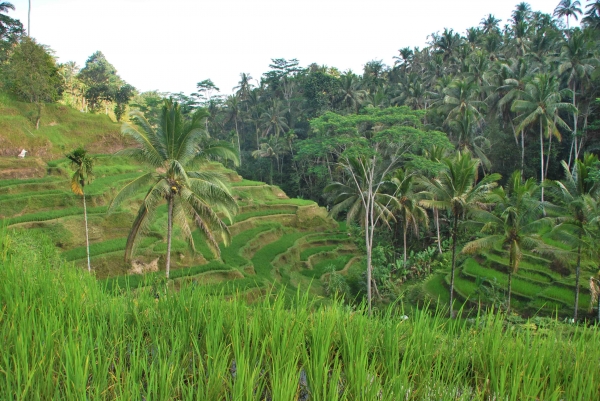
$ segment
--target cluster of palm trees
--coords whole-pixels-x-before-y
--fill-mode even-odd
[[[596,104],[600,80],[597,72],[600,8],[598,0],[582,6],[579,1],[562,0],[552,16],[532,10],[527,3],[518,3],[509,20],[503,22],[492,15],[485,16],[478,26],[470,28],[463,34],[447,29],[431,34],[426,48],[400,48],[394,67],[375,60],[367,62],[361,74],[313,64],[299,69],[297,60],[273,60],[272,69],[256,80],[248,74],[241,74],[239,83],[230,97],[219,96],[217,90],[200,101],[197,96],[176,95],[182,106],[203,107],[209,111],[207,127],[212,136],[229,141],[240,150],[242,165],[241,173],[249,178],[278,183],[292,195],[318,200],[327,181],[324,176],[329,161],[325,158],[307,160],[303,148],[311,135],[310,120],[329,110],[339,114],[358,114],[369,108],[383,108],[403,105],[426,112],[425,121],[428,127],[446,132],[458,149],[467,148],[481,160],[486,171],[497,171],[508,177],[517,163],[524,175],[557,179],[563,173],[558,162],[564,159],[570,167],[597,140],[594,134],[598,114]],[[580,21],[581,27],[573,28],[572,20]],[[144,94],[136,102],[143,104]]]
[[[508,260],[507,310],[510,311],[513,275],[517,272],[524,252],[530,252],[567,262],[575,260],[576,281],[574,319],[577,319],[582,255],[596,258],[600,237],[600,219],[598,199],[600,187],[597,177],[593,177],[599,170],[598,156],[587,154],[570,169],[566,162],[562,162],[566,178],[560,181],[547,180],[540,184],[534,178],[524,179],[519,170],[514,171],[503,186],[497,185],[502,176],[496,173],[479,176],[483,170],[482,162],[467,150],[458,151],[453,154],[441,156],[434,148],[429,154],[438,154],[431,159],[438,163],[437,173],[430,174],[409,163],[387,174],[382,182],[372,183],[378,192],[374,197],[377,224],[370,230],[399,229],[403,232],[402,247],[403,261],[406,265],[408,245],[407,234],[409,230],[416,234],[421,230],[429,231],[431,220],[436,222],[438,245],[441,241],[439,214],[441,210],[450,242],[451,261],[450,272],[450,309],[452,313],[457,254],[475,254],[487,249],[502,249]],[[361,185],[350,175],[346,175],[346,180],[328,185],[326,192],[332,195],[334,206],[331,211],[334,215],[345,211],[348,222],[358,221],[366,231],[364,216],[367,211],[361,201],[366,187],[364,178],[360,179]],[[362,177],[364,170],[356,160],[351,160],[347,168],[354,170],[354,176]],[[544,241],[544,235],[569,245],[569,250],[553,246]],[[544,186],[550,193],[552,202],[541,199]]]

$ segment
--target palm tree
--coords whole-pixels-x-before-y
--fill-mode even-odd
[[[572,17],[578,20],[578,15],[582,14],[581,7],[580,9],[581,4],[579,0],[571,1],[573,0],[561,0],[557,6],[554,11],[553,16],[560,18],[565,17],[567,25],[567,30],[569,30],[569,17]]]
[[[84,148],[80,147],[65,156],[70,160],[72,165],[75,167],[75,171],[71,179],[71,189],[74,194],[82,196],[84,212],[86,243],[87,260],[88,270],[91,274],[91,269],[89,245],[89,238],[86,202],[84,189],[87,181],[88,184],[93,175],[93,164],[94,160],[88,154]]]
[[[487,204],[490,192],[497,185],[496,181],[500,179],[500,175],[496,173],[485,176],[482,180],[478,181],[478,172],[481,161],[472,157],[469,151],[458,151],[453,158],[444,158],[442,162],[446,168],[439,173],[438,178],[423,179],[422,184],[425,189],[424,194],[427,198],[421,201],[422,205],[428,208],[435,208],[450,211],[452,218],[452,226],[451,230],[452,242],[452,257],[450,291],[450,313],[453,317],[454,284],[456,260],[456,248],[458,240],[458,223],[474,210],[483,208]]]
[[[275,137],[279,137],[280,133],[285,132],[288,128],[287,121],[284,115],[285,111],[281,108],[281,104],[275,99],[267,111],[263,112],[260,118],[262,120],[264,128],[262,137],[267,137],[271,132]]]
[[[488,14],[488,16],[482,19],[480,23],[485,34],[494,33],[500,32],[499,31],[499,24],[501,20],[496,18],[493,14]]]
[[[219,174],[214,172],[197,170],[192,172],[186,169],[201,167],[203,161],[216,157],[232,160],[238,165],[238,157],[234,149],[227,142],[211,142],[203,123],[207,113],[202,109],[194,113],[189,123],[184,120],[179,104],[171,99],[166,99],[162,108],[159,126],[153,127],[140,112],[130,112],[130,117],[138,125],[124,124],[122,130],[123,134],[130,137],[138,144],[138,148],[126,149],[117,153],[132,158],[148,166],[152,170],[129,183],[114,198],[109,208],[109,212],[143,188],[147,190],[128,237],[125,252],[125,261],[129,260],[133,252],[136,241],[154,216],[159,204],[163,199],[168,203],[166,274],[169,278],[173,219],[177,221],[183,234],[194,252],[195,246],[188,220],[188,216],[200,230],[214,254],[220,256],[217,235],[227,244],[230,238],[229,230],[217,213],[221,213],[231,220],[231,214],[237,211],[237,205]]]
[[[596,0],[586,5],[587,10],[585,16],[582,20],[582,24],[593,29],[597,29],[600,28],[600,0]]]
[[[571,154],[575,153],[573,158],[578,159],[580,151],[577,140],[577,134],[578,118],[576,98],[577,85],[590,78],[598,62],[593,50],[593,44],[589,42],[582,31],[576,29],[562,47],[561,53],[559,59],[559,63],[558,73],[567,75],[568,83],[571,88],[572,93],[573,115],[573,127],[571,151],[569,157],[569,166],[571,166]]]
[[[394,217],[398,222],[402,224],[403,232],[403,258],[405,265],[407,261],[407,234],[409,227],[412,227],[414,234],[418,233],[419,223],[423,222],[426,226],[428,223],[428,218],[427,213],[423,207],[419,204],[419,197],[414,191],[413,187],[415,174],[405,169],[398,169],[393,174],[390,181],[393,186],[393,196],[391,204],[391,209]]]
[[[340,77],[340,83],[337,96],[337,102],[355,113],[358,113],[360,107],[367,95],[365,90],[360,89],[360,78],[350,71],[349,71]]]
[[[525,249],[540,253],[549,253],[548,248],[538,234],[541,224],[550,222],[541,218],[543,213],[542,204],[536,197],[539,187],[533,178],[523,181],[520,171],[514,171],[504,188],[500,187],[493,190],[493,197],[497,203],[496,208],[498,215],[484,210],[474,213],[475,217],[484,225],[482,231],[489,234],[468,243],[464,247],[461,253],[472,254],[486,249],[490,249],[499,244],[507,251],[509,257],[508,272],[508,289],[507,312],[510,312],[511,303],[512,277],[518,270]]]
[[[240,102],[238,96],[231,95],[226,98],[225,104],[225,108],[227,115],[227,120],[229,121],[233,120],[235,125],[236,138],[237,140],[238,153],[241,159],[241,145],[239,132],[238,127],[238,122],[241,112],[240,106]]]
[[[512,115],[511,106],[514,101],[518,99],[525,89],[526,85],[530,78],[530,74],[535,72],[535,68],[530,67],[523,57],[516,59],[512,59],[507,63],[501,64],[499,74],[502,78],[502,83],[497,89],[501,97],[498,104],[503,117],[510,120],[516,142],[519,135],[521,140],[521,170],[523,175],[525,163],[525,133],[524,129],[517,131],[513,122]]]
[[[563,209],[558,218],[561,223],[557,228],[557,233],[563,237],[566,242],[573,244],[577,251],[574,317],[576,321],[578,313],[580,270],[582,248],[587,248],[586,237],[594,236],[589,231],[589,225],[595,216],[586,213],[586,197],[597,198],[600,193],[600,185],[592,179],[591,173],[598,163],[598,157],[592,154],[585,154],[582,160],[576,160],[573,172],[570,172],[568,165],[562,160],[565,177],[564,181],[553,181],[548,184],[554,196],[561,201]]]
[[[512,110],[520,114],[521,121],[515,130],[520,131],[538,122],[540,139],[540,183],[545,179],[548,167],[548,162],[544,170],[544,136],[549,138],[556,137],[560,142],[561,138],[558,126],[570,131],[570,127],[563,121],[558,112],[562,110],[570,112],[574,112],[574,106],[568,103],[560,102],[565,90],[559,91],[558,86],[558,82],[555,76],[547,74],[538,74],[531,82],[527,83],[525,89],[519,93],[520,99],[513,102]],[[542,187],[541,196],[542,203],[544,200],[544,187]],[[549,149],[551,145],[550,140]]]

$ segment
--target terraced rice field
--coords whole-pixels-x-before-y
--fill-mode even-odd
[[[551,261],[534,255],[525,255],[519,269],[512,279],[512,299],[511,306],[529,314],[558,314],[562,316],[572,316],[575,297],[575,284],[574,275],[563,277],[549,268]],[[508,259],[502,256],[500,250],[493,250],[489,252],[483,252],[475,258],[467,258],[457,269],[455,280],[455,293],[457,297],[457,303],[466,303],[471,306],[489,302],[489,291],[485,291],[484,286],[489,290],[491,281],[499,292],[499,297],[505,297],[508,285]],[[428,280],[423,285],[423,289],[433,301],[439,298],[440,302],[447,303],[449,298],[450,276],[448,272],[440,272]],[[588,281],[590,273],[583,270],[580,285],[579,312],[582,317],[588,313],[588,309],[591,300]]]
[[[339,225],[327,216],[327,212],[312,201],[288,198],[279,188],[254,181],[244,180],[235,173],[216,163],[212,163],[206,168],[219,171],[231,181],[231,190],[240,207],[240,211],[228,225],[232,234],[232,241],[229,247],[220,246],[221,258],[216,258],[197,233],[193,234],[197,250],[193,253],[174,226],[171,279],[173,284],[192,283],[211,286],[218,290],[237,291],[255,287],[286,286],[306,286],[318,293],[322,289],[318,281],[329,268],[342,269],[357,253],[343,225]],[[115,213],[107,214],[108,205],[117,191],[128,182],[140,175],[140,167],[118,157],[100,156],[96,159],[95,178],[86,188],[90,237],[90,252],[92,267],[97,278],[110,290],[151,285],[164,276],[164,256],[166,252],[166,206],[159,207],[158,217],[150,226],[146,236],[139,241],[134,258],[138,269],[145,270],[145,275],[132,274],[133,265],[123,261],[127,235],[141,197],[135,198]],[[70,170],[66,159],[49,162],[49,170],[53,174],[46,177],[24,180],[0,180],[0,224],[13,228],[43,232],[50,237],[61,251],[64,259],[84,268],[87,260],[81,198],[71,193],[69,183]]]

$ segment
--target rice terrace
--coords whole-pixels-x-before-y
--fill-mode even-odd
[[[447,27],[430,35],[426,47],[402,47],[389,66],[381,60],[367,61],[360,73],[315,63],[304,66],[296,59],[274,58],[260,77],[241,72],[236,88],[221,91],[210,78],[199,81],[193,93],[142,91],[125,81],[101,51],[95,51],[81,67],[75,61],[59,62],[56,54],[29,34],[29,24],[12,17],[18,4],[0,2],[0,389],[0,400],[244,400],[301,401],[442,400],[600,400],[600,52],[600,2],[562,0],[550,15],[520,2],[503,22],[490,13],[463,33]]]

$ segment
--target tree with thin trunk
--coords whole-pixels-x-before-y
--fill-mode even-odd
[[[212,141],[204,127],[205,111],[201,109],[194,113],[190,121],[185,121],[178,103],[167,98],[162,108],[159,125],[153,127],[140,112],[130,112],[130,117],[137,125],[125,123],[122,129],[123,134],[131,138],[139,145],[135,148],[122,150],[118,154],[130,157],[148,166],[151,170],[126,185],[115,197],[108,208],[110,212],[120,204],[145,188],[146,193],[135,218],[126,243],[125,256],[127,262],[131,257],[138,238],[147,228],[162,201],[166,201],[168,206],[167,225],[167,250],[165,268],[167,278],[169,278],[173,221],[177,222],[185,238],[194,252],[195,248],[190,221],[197,227],[216,257],[220,257],[219,238],[227,245],[230,240],[229,230],[219,215],[220,213],[230,220],[233,213],[237,212],[237,205],[227,187],[221,174],[211,171],[201,170],[204,163],[212,158],[229,159],[238,165],[238,155],[229,143]]]
[[[560,141],[562,137],[558,127],[561,127],[570,132],[570,128],[564,120],[559,116],[559,111],[574,112],[575,108],[572,104],[561,101],[562,97],[566,95],[565,90],[559,90],[558,82],[555,76],[548,74],[538,74],[531,82],[527,83],[524,90],[519,93],[519,99],[514,101],[511,109],[519,114],[520,123],[515,130],[521,131],[537,123],[539,128],[540,154],[540,183],[545,180],[548,168],[548,163],[544,163],[544,138],[550,138],[554,137]],[[544,200],[544,188],[542,185],[541,197],[542,203]]]
[[[508,279],[508,289],[507,310],[509,314],[511,307],[512,277],[517,272],[525,250],[532,251],[537,253],[555,255],[554,250],[543,242],[542,237],[538,234],[542,225],[551,225],[553,221],[543,218],[542,204],[538,197],[539,187],[533,178],[523,181],[520,171],[514,171],[504,188],[500,187],[493,190],[491,200],[497,203],[494,212],[483,210],[472,212],[476,222],[482,226],[481,231],[482,237],[467,243],[461,252],[465,254],[472,254],[498,246],[508,254],[509,263],[507,267]]]
[[[80,147],[65,156],[71,161],[72,166],[75,167],[75,171],[71,179],[71,189],[74,194],[82,196],[83,203],[85,227],[86,249],[88,271],[91,273],[91,268],[89,244],[89,237],[87,213],[85,193],[85,185],[90,182],[93,176],[93,168],[94,160],[88,154],[84,148]]]
[[[581,8],[581,4],[579,0],[571,1],[573,0],[561,0],[557,7],[556,7],[554,11],[553,16],[560,18],[564,17],[566,18],[567,30],[569,30],[569,18],[572,17],[577,21],[582,12]]]
[[[560,223],[554,230],[555,234],[565,242],[571,245],[573,250],[577,254],[576,264],[575,302],[573,318],[577,320],[578,312],[580,284],[581,262],[581,253],[590,249],[589,244],[593,234],[590,230],[590,223],[596,217],[587,212],[591,209],[586,206],[586,197],[597,198],[600,193],[600,185],[591,178],[592,169],[597,168],[598,156],[591,154],[585,154],[582,160],[577,160],[572,173],[565,161],[561,162],[565,175],[565,179],[561,181],[552,181],[547,184],[555,198],[559,201],[562,208],[559,212],[557,219]]]
[[[426,210],[419,204],[420,196],[414,190],[415,174],[406,169],[399,168],[395,171],[390,179],[393,190],[391,205],[393,216],[397,224],[402,226],[403,238],[403,260],[406,265],[407,261],[407,248],[408,250],[407,238],[408,230],[411,229],[417,235],[420,223],[427,225],[429,220]]]
[[[385,109],[367,109],[364,115],[350,115],[342,116],[331,112],[311,121],[311,128],[319,134],[334,133],[339,145],[343,142],[347,144],[336,155],[336,173],[341,179],[330,184],[324,191],[334,195],[333,215],[345,209],[350,216],[360,217],[365,234],[365,244],[367,264],[367,295],[369,314],[371,311],[372,263],[372,254],[376,227],[381,223],[385,223],[392,215],[389,208],[392,202],[391,195],[384,196],[384,187],[389,182],[388,177],[409,155],[413,156],[421,151],[434,145],[449,147],[449,143],[445,134],[435,131],[424,132],[421,123],[422,114],[404,107],[400,108],[393,107]]]
[[[573,118],[572,143],[568,164],[570,168],[572,164],[571,161],[579,158],[580,152],[578,126],[578,119],[577,88],[581,91],[585,81],[590,79],[595,68],[598,64],[598,60],[594,53],[594,44],[587,39],[585,34],[579,30],[575,30],[565,43],[563,44],[559,58],[558,73],[566,75],[568,84],[572,93],[572,102],[573,108],[572,112]]]
[[[450,314],[453,318],[454,285],[456,261],[456,250],[459,239],[459,222],[464,221],[472,211],[487,207],[491,190],[497,185],[496,181],[500,180],[500,175],[496,173],[486,175],[482,180],[478,180],[478,172],[482,161],[472,158],[470,151],[459,151],[451,158],[444,158],[442,162],[445,168],[434,178],[424,179],[421,184],[426,189],[423,193],[427,198],[420,201],[422,205],[431,209],[435,208],[449,211],[452,218],[451,236],[452,240],[452,256],[450,290]]]

